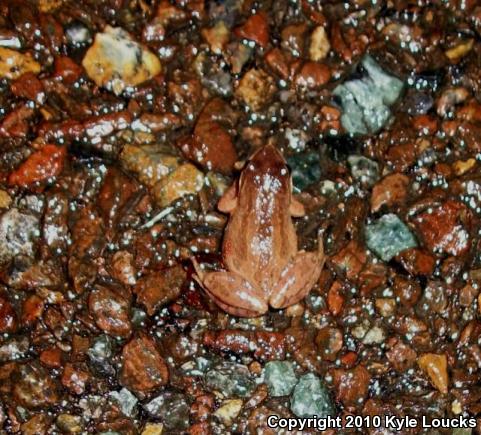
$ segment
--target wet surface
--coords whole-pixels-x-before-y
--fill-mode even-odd
[[[0,422],[4,433],[43,434],[69,433],[168,434],[278,433],[267,427],[267,416],[341,415],[479,416],[480,408],[481,259],[479,242],[481,203],[481,8],[475,1],[389,2],[190,0],[134,1],[0,0],[0,333]],[[275,144],[285,157],[291,170],[296,197],[306,208],[306,217],[294,220],[301,250],[315,251],[321,233],[327,260],[320,278],[306,298],[293,306],[247,320],[228,315],[214,304],[193,279],[192,256],[209,269],[222,269],[221,243],[227,219],[215,206],[253,150],[267,143]]]

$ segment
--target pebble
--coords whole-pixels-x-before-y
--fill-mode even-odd
[[[402,205],[405,201],[407,197],[407,192],[410,181],[406,175],[398,173],[394,173],[388,175],[378,182],[376,184],[373,188],[371,198],[371,212],[378,212],[383,206],[390,208],[396,205]]]
[[[237,87],[235,92],[238,98],[239,98],[254,112],[261,110],[273,94],[275,86],[272,78],[263,71],[259,69],[252,68],[243,75]]]
[[[130,335],[132,328],[130,320],[130,304],[128,299],[118,291],[104,286],[97,286],[90,294],[88,300],[89,310],[99,328],[106,333],[115,337],[126,337]]]
[[[428,376],[433,385],[443,394],[447,394],[448,392],[449,380],[447,368],[447,358],[445,354],[426,353],[420,356],[417,361],[419,366]]]
[[[366,243],[368,247],[380,257],[383,261],[387,262],[402,251],[409,248],[413,248],[417,246],[416,240],[410,230],[398,216],[394,214],[386,214],[373,223],[366,225],[365,229]]]
[[[162,435],[163,431],[163,424],[161,423],[147,423],[144,427],[143,432],[142,430],[141,435]]]
[[[290,409],[299,418],[316,416],[318,418],[325,418],[328,416],[334,416],[336,412],[335,407],[328,390],[321,379],[313,373],[307,373],[300,378],[299,381],[295,387],[290,402]]]
[[[367,397],[371,376],[365,367],[361,365],[359,365],[351,369],[334,369],[332,373],[337,399],[342,402],[346,406],[358,406]]]
[[[122,352],[122,362],[119,379],[121,384],[138,395],[142,396],[167,383],[169,378],[169,372],[166,364],[157,349],[154,340],[146,334],[141,334],[135,337],[124,346]]]
[[[330,50],[330,44],[325,28],[322,26],[317,26],[311,34],[311,40],[309,48],[309,55],[311,60],[316,62],[324,60],[328,54]]]
[[[209,45],[211,51],[216,54],[220,54],[229,40],[230,32],[224,21],[220,20],[212,27],[202,29],[201,33],[202,35]]]
[[[226,427],[230,427],[239,414],[241,410],[244,402],[240,399],[231,399],[225,401],[221,403],[220,407],[214,412],[214,416],[216,416]]]
[[[22,75],[29,72],[36,74],[40,72],[41,68],[40,64],[35,61],[29,54],[25,53],[25,54],[9,48],[0,47],[0,78],[4,78],[12,80],[18,79]]]
[[[267,15],[263,12],[258,13],[250,16],[242,26],[238,27],[235,31],[236,36],[252,41],[256,43],[260,46],[264,48],[266,47],[269,41],[269,27],[267,19]]]
[[[246,366],[239,364],[227,362],[223,362],[205,373],[205,386],[211,391],[216,391],[228,398],[233,397],[247,397],[255,390],[255,384],[252,378],[249,370]]]
[[[155,76],[161,72],[161,64],[159,59],[146,48],[135,41],[123,28],[106,25],[104,31],[95,35],[94,43],[86,53],[82,63],[89,77],[99,86],[103,86],[119,95],[127,88],[135,86]]]
[[[363,156],[357,155],[352,155],[348,157],[348,162],[351,169],[352,176],[364,186],[368,188],[373,186],[379,178],[379,167],[378,163],[374,161]]]
[[[181,294],[181,287],[186,277],[186,274],[181,266],[177,265],[158,272],[153,272],[139,279],[133,291],[137,296],[137,300],[140,304],[144,305],[149,316],[153,315],[160,307],[176,299]]]
[[[135,173],[138,179],[144,184],[150,187],[154,186],[161,180],[162,180],[179,166],[179,158],[174,156],[159,152],[155,147],[144,147],[132,145],[126,145],[123,149],[120,158],[125,169]]]
[[[269,395],[273,397],[286,396],[290,394],[297,383],[297,377],[295,373],[293,363],[289,361],[270,361],[265,365],[263,374],[264,376],[264,382],[267,384]]]
[[[0,219],[0,263],[5,263],[11,260],[18,255],[33,256],[35,243],[40,233],[39,226],[39,219],[33,215],[15,208],[12,208],[3,214]]]
[[[415,223],[422,239],[429,250],[434,253],[445,253],[456,256],[461,255],[469,250],[470,244],[469,226],[470,214],[466,206],[458,201],[449,200],[430,212],[429,210],[416,216]]]
[[[0,189],[0,208],[4,208],[5,209],[9,207],[12,202],[12,200],[10,196],[7,191]]]
[[[56,421],[56,425],[63,433],[72,434],[79,434],[83,432],[84,428],[83,422],[81,417],[79,416],[63,413],[58,415]]]
[[[134,417],[136,413],[135,411],[137,406],[138,400],[135,395],[133,395],[127,388],[123,388],[119,391],[113,391],[108,394],[120,407],[120,409],[124,415],[130,417]]]
[[[291,168],[291,174],[294,188],[294,192],[298,193],[302,191],[310,185],[318,182],[321,178],[322,173],[320,163],[320,157],[319,153],[310,151],[311,152],[298,153],[287,158],[287,163]]]
[[[186,195],[195,194],[201,190],[204,184],[204,176],[202,172],[198,170],[195,166],[189,163],[186,163],[181,165],[162,180],[156,184],[152,192],[155,198],[161,207],[164,207],[170,204],[174,201]]]
[[[166,391],[161,394],[150,401],[143,406],[146,412],[154,418],[160,418],[166,430],[172,430],[181,431],[187,429],[189,425],[189,409],[190,409],[185,396],[180,393],[170,391]]]
[[[342,110],[341,121],[344,128],[351,134],[361,134],[374,133],[380,130],[391,117],[391,112],[389,108],[398,98],[403,87],[403,82],[397,78],[388,74],[382,70],[372,57],[368,55],[363,58],[361,64],[367,72],[367,75],[360,79],[349,80],[337,86],[333,91],[333,95],[339,97],[341,101]]]

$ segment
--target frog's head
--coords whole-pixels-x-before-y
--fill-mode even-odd
[[[273,190],[286,192],[290,190],[291,180],[290,171],[282,154],[273,144],[268,144],[255,151],[243,169],[240,180],[240,186],[270,186]]]

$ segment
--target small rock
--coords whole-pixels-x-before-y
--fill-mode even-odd
[[[0,47],[0,77],[14,80],[18,78],[23,74],[30,72],[37,74],[40,72],[41,68],[40,64],[35,61],[29,54],[19,52],[8,48]]]
[[[32,215],[22,211],[16,208],[12,208],[3,214],[0,219],[0,263],[5,263],[11,260],[18,255],[33,256],[34,252],[34,244],[40,233],[38,218]]]
[[[66,25],[65,30],[65,34],[67,42],[69,46],[75,48],[79,48],[84,46],[92,41],[92,36],[90,31],[88,27],[83,23],[79,21],[74,21]]]
[[[328,83],[331,77],[331,72],[328,66],[323,64],[320,64],[316,62],[305,62],[302,67],[300,71],[297,75],[295,81],[296,85],[301,88],[310,89],[315,89],[320,87]]]
[[[432,353],[428,353],[421,355],[418,359],[418,364],[421,369],[428,375],[432,383],[441,393],[446,394],[448,393],[449,380],[448,376],[447,365],[447,358],[445,354],[440,355]]]
[[[452,61],[456,61],[467,54],[472,48],[474,43],[474,39],[468,39],[468,40],[461,42],[455,46],[445,51],[445,53],[446,57]]]
[[[266,47],[269,41],[269,28],[268,19],[266,13],[260,12],[249,17],[243,25],[235,30],[236,36],[250,40],[255,42],[260,46],[264,48]]]
[[[428,210],[416,216],[415,220],[416,226],[427,248],[434,253],[445,253],[456,256],[461,255],[469,250],[470,244],[469,227],[470,213],[466,206],[459,202],[453,200],[449,200],[433,210]]]
[[[229,40],[230,32],[224,21],[220,20],[213,27],[209,28],[203,28],[201,32],[202,35],[209,45],[211,51],[217,54],[221,54],[225,46]]]
[[[189,410],[190,408],[185,396],[183,394],[174,392],[166,391],[143,406],[144,408],[153,418],[160,418],[166,429],[180,431],[187,429],[189,425]]]
[[[388,352],[386,352],[386,356],[388,360],[392,365],[397,372],[402,373],[413,367],[416,361],[417,354],[410,346],[397,339],[393,339],[395,343],[389,343],[390,348]]]
[[[432,274],[434,270],[436,261],[433,256],[417,248],[412,248],[401,252],[397,257],[397,259],[408,272],[412,275],[419,275],[428,276]]]
[[[211,391],[217,391],[227,397],[247,397],[255,389],[255,384],[247,367],[243,365],[234,363],[225,362],[207,371],[205,375],[205,383],[207,388]]]
[[[22,435],[33,435],[44,434],[48,433],[48,429],[50,425],[50,419],[45,413],[41,413],[33,416],[27,421],[21,425],[21,431]]]
[[[457,176],[461,176],[470,171],[476,164],[476,160],[474,158],[470,158],[465,161],[459,160],[453,163],[453,169],[455,173]]]
[[[112,391],[109,395],[114,401],[118,403],[123,414],[128,417],[135,417],[135,411],[138,401],[138,400],[127,388],[123,388],[119,391]]]
[[[17,403],[29,409],[44,409],[56,404],[60,401],[59,388],[56,379],[50,376],[49,372],[37,363],[28,363],[20,366],[16,375],[13,390],[13,396]]]
[[[322,26],[317,26],[311,34],[311,40],[309,48],[309,56],[312,61],[322,61],[326,57],[330,50],[330,45],[325,28]]]
[[[117,251],[113,256],[111,265],[112,271],[112,276],[116,279],[121,283],[125,285],[136,285],[136,280],[134,264],[134,256],[130,252],[121,250],[123,251]]]
[[[261,110],[272,96],[275,90],[275,86],[272,78],[263,71],[262,70],[253,68],[246,72],[240,81],[236,90],[236,96],[240,98],[253,112]]]
[[[130,301],[118,291],[104,286],[97,286],[90,294],[88,300],[89,309],[98,327],[103,331],[113,336],[126,337],[130,334],[132,327],[130,320]]]
[[[15,330],[17,321],[16,317],[16,313],[11,303],[4,297],[0,296],[0,333],[11,332]]]
[[[337,399],[341,401],[346,406],[359,406],[362,401],[367,397],[369,385],[371,378],[370,374],[364,366],[359,365],[354,368],[349,370],[341,369],[337,369],[333,370],[333,380],[337,394]]]
[[[147,423],[144,427],[143,432],[142,430],[141,435],[162,435],[163,431],[163,424],[159,423]]]
[[[181,287],[186,277],[186,273],[180,265],[177,265],[158,272],[153,272],[139,279],[134,289],[134,293],[136,293],[138,302],[145,306],[148,314],[152,315],[163,305],[176,299],[179,295],[181,291]]]
[[[30,155],[17,169],[10,173],[8,180],[9,184],[12,185],[25,187],[37,182],[47,181],[51,178],[60,174],[63,169],[65,159],[67,155],[67,148],[64,146],[58,146],[49,144],[44,146],[39,150]]]
[[[156,150],[149,147],[142,147],[131,145],[125,145],[119,158],[126,169],[135,173],[140,181],[149,187],[153,187],[158,182],[166,177],[170,173],[176,169],[179,165],[179,161],[178,157],[161,153]]]
[[[226,427],[230,427],[239,414],[241,410],[244,402],[240,399],[231,399],[223,402],[219,408],[214,412],[214,416],[216,416]]]
[[[367,345],[379,344],[383,343],[386,337],[386,334],[383,328],[376,326],[374,326],[374,327],[367,331],[367,332],[364,337],[363,336],[362,342]]]
[[[84,429],[82,418],[79,416],[68,414],[63,413],[58,415],[56,422],[57,427],[64,433],[71,434],[80,434]]]
[[[404,84],[397,78],[385,73],[373,59],[369,56],[365,56],[361,63],[364,68],[367,72],[366,76],[360,79],[349,80],[344,83],[337,86],[333,91],[333,95],[340,98],[343,113],[341,117],[341,121],[344,128],[351,134],[364,134],[377,132],[388,120],[392,116],[389,107],[398,99]]]
[[[301,377],[293,392],[290,403],[290,409],[299,418],[316,416],[318,418],[325,418],[328,416],[334,416],[336,411],[328,390],[322,381],[314,373],[307,373]]]
[[[297,383],[297,379],[292,362],[288,361],[270,361],[265,365],[264,372],[264,380],[268,387],[269,395],[273,397],[286,396],[290,394]]]
[[[297,152],[303,152],[309,139],[309,138],[303,130],[297,129],[286,128],[285,132],[285,136],[287,140],[289,148],[290,148]]]
[[[0,208],[8,208],[12,202],[12,200],[9,194],[4,190],[0,189]]]
[[[406,249],[416,247],[417,243],[413,235],[407,226],[401,221],[397,215],[393,214],[386,214],[371,224],[365,227],[366,245],[373,251],[384,261],[388,262],[395,256],[402,251]]]
[[[113,375],[115,371],[112,365],[111,366],[112,357],[114,353],[113,348],[114,343],[114,339],[106,335],[100,335],[102,336],[96,337],[91,346],[87,352],[89,358],[92,366],[101,373],[109,375]]]
[[[102,33],[97,33],[93,44],[86,53],[82,63],[89,77],[99,86],[103,86],[112,91],[117,95],[121,94],[126,88],[135,86],[155,76],[161,72],[161,65],[159,60],[155,55],[135,41],[131,37],[126,31],[119,27],[115,28],[107,25]]]
[[[86,371],[80,368],[75,366],[71,363],[67,363],[64,369],[61,380],[62,385],[69,390],[71,393],[79,395],[83,393],[86,389],[86,385],[90,378],[90,374]]]
[[[396,302],[394,298],[378,298],[375,300],[375,304],[376,308],[380,314],[384,317],[388,317],[394,314],[396,305]]]
[[[144,395],[159,387],[164,385],[168,382],[169,374],[168,368],[157,349],[154,340],[145,334],[141,334],[130,341],[125,345],[122,351],[122,365],[119,380],[122,385],[140,395]]]
[[[352,176],[364,186],[367,187],[372,187],[376,182],[379,178],[379,167],[378,163],[374,161],[363,156],[356,155],[352,155],[348,157],[348,162],[350,166],[351,170]]]
[[[331,361],[335,361],[338,353],[342,348],[343,344],[343,337],[342,332],[337,328],[329,327],[325,327],[320,329],[315,339],[317,347],[318,347],[321,353],[321,357],[326,360]]]
[[[14,337],[0,345],[0,362],[12,361],[24,358],[29,350],[30,344],[28,337]]]
[[[406,175],[398,173],[394,173],[386,176],[374,186],[371,197],[371,211],[376,212],[380,210],[382,206],[391,207],[395,205],[401,205],[405,202],[407,195],[407,191],[410,181]]]
[[[296,154],[287,158],[287,162],[292,170],[291,174],[293,182],[294,192],[299,193],[307,187],[317,182],[321,179],[322,171],[321,173],[320,158],[319,153],[315,152],[308,152],[306,153]]]
[[[174,201],[186,195],[195,194],[202,189],[204,182],[204,175],[192,164],[187,163],[181,165],[156,185],[152,192],[161,207],[165,207]]]

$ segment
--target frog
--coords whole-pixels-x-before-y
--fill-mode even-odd
[[[255,151],[245,164],[238,178],[225,192],[218,202],[217,207],[219,211],[229,216],[224,232],[221,250],[224,270],[204,271],[194,258],[194,278],[209,297],[224,311],[234,316],[243,317],[257,317],[266,314],[270,307],[279,310],[296,304],[305,298],[319,279],[325,260],[322,239],[320,236],[317,251],[309,252],[298,248],[298,241],[293,219],[305,216],[305,206],[294,197],[291,173],[282,154],[275,145],[267,143]]]

